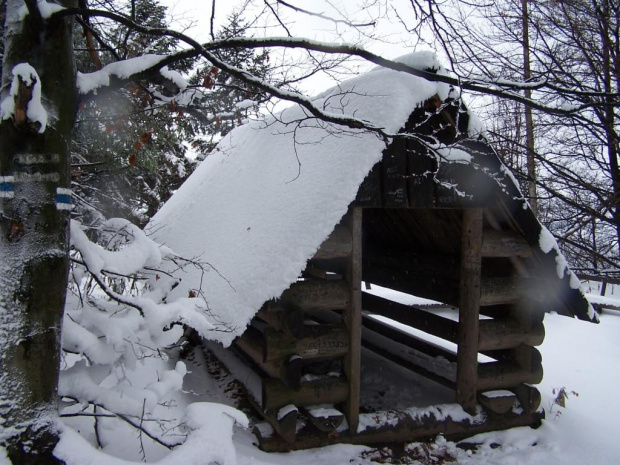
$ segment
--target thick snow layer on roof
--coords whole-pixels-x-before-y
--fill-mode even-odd
[[[153,238],[186,258],[198,256],[214,267],[219,273],[190,272],[182,276],[184,282],[174,291],[177,295],[187,297],[189,290],[201,288],[213,313],[236,329],[231,333],[214,333],[213,337],[227,344],[244,330],[249,321],[265,301],[278,296],[296,280],[306,263],[346,212],[362,181],[381,156],[386,144],[373,133],[341,128],[312,119],[299,106],[294,106],[267,120],[251,122],[232,131],[151,221],[150,228],[155,232]],[[354,116],[383,128],[387,133],[396,133],[402,128],[415,107],[434,95],[446,98],[449,91],[448,85],[432,82],[404,73],[378,68],[367,74],[351,79],[315,98],[313,102],[327,112]],[[433,54],[426,52],[402,57],[401,61],[440,68]]]

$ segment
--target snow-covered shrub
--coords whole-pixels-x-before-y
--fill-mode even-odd
[[[191,404],[183,415],[184,405],[179,405],[184,377],[188,371],[184,361],[176,361],[184,331],[190,329],[205,338],[214,339],[228,329],[218,324],[211,314],[206,300],[199,290],[192,290],[187,297],[168,302],[168,294],[180,281],[174,274],[182,274],[184,267],[197,267],[207,272],[211,269],[207,263],[180,257],[166,247],[156,244],[134,225],[122,219],[113,219],[105,222],[96,232],[97,243],[92,242],[79,222],[71,221],[72,281],[69,287],[63,330],[62,344],[65,355],[59,385],[59,394],[63,400],[60,414],[64,421],[63,432],[56,454],[68,463],[84,463],[84,453],[88,450],[93,463],[115,463],[105,452],[131,451],[129,459],[148,459],[164,457],[160,463],[167,463],[182,450],[185,458],[196,456],[196,462],[176,459],[176,463],[230,463],[234,461],[234,449],[231,442],[233,422],[247,426],[247,420],[243,414],[225,405],[201,403]],[[175,265],[176,273],[163,270],[163,261],[172,261]],[[119,430],[126,431],[122,436],[135,445],[118,444]],[[80,429],[83,439],[77,441],[74,429]],[[199,455],[194,449],[199,445]]]

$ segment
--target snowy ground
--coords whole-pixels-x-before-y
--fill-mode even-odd
[[[539,429],[521,428],[476,436],[472,440],[483,444],[475,454],[456,448],[454,444],[438,439],[434,445],[437,456],[455,457],[457,464],[546,465],[605,465],[618,463],[620,455],[620,401],[617,390],[620,383],[620,311],[603,313],[599,326],[556,315],[545,316],[546,338],[540,349],[543,355],[545,374],[543,382],[538,386],[543,396],[543,406],[547,413],[547,418]],[[337,446],[315,450],[281,454],[264,454],[251,445],[251,438],[245,433],[239,432],[236,438],[238,465],[294,464],[298,465],[322,463],[328,464],[373,463],[369,460],[360,458],[361,447]],[[559,389],[565,387],[568,393],[565,409],[554,403]]]
[[[431,444],[413,444],[408,446],[409,456],[401,463],[426,463],[552,465],[604,465],[618,463],[620,444],[617,435],[620,430],[620,403],[616,392],[620,382],[620,312],[608,311],[601,316],[601,323],[596,325],[557,315],[545,315],[546,336],[544,344],[540,347],[543,357],[545,372],[544,380],[538,387],[543,396],[543,406],[547,413],[547,418],[539,429],[522,428],[476,436],[470,440],[482,444],[474,454],[440,438]],[[237,428],[234,438],[237,465],[293,464],[297,465],[336,464],[362,464],[379,463],[382,454],[363,447],[342,445],[285,454],[266,454],[257,449],[254,438],[248,430]],[[237,392],[233,387],[229,376],[204,359],[200,353],[194,353],[186,363],[191,373],[185,377],[183,396],[169,401],[161,408],[160,417],[177,418],[186,404],[196,401],[207,401],[235,405]],[[100,430],[105,452],[126,459],[117,463],[140,463],[145,458],[148,463],[158,462],[168,451],[143,438],[144,453],[140,451],[138,437],[134,430],[116,425],[107,427],[104,421]],[[93,420],[88,419],[67,419],[66,423],[79,430],[92,442],[94,438],[85,433]],[[555,403],[560,388],[565,388],[567,395],[564,408]],[[157,360],[146,360],[142,372],[152,374]],[[178,435],[178,431],[171,429],[168,439],[174,440]],[[114,464],[118,462],[104,460],[90,463]]]

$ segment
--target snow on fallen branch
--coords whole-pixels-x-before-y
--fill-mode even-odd
[[[202,402],[191,404],[186,410],[185,417],[183,423],[189,433],[184,443],[173,450],[162,459],[154,463],[161,465],[196,464],[216,463],[222,465],[236,465],[236,454],[232,438],[233,428],[236,423],[245,428],[249,427],[249,421],[243,413],[231,407],[219,404]],[[68,465],[128,465],[142,462],[132,462],[116,458],[96,449],[74,430],[61,423],[60,428],[61,433],[60,440],[54,451],[54,455]]]

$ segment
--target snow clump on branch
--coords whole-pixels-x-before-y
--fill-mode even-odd
[[[0,119],[5,120],[13,118],[19,122],[20,115],[16,113],[25,110],[25,115],[28,120],[33,123],[38,123],[38,132],[43,133],[47,127],[48,115],[41,102],[41,80],[36,70],[29,63],[20,63],[13,68],[11,85],[9,95],[4,99],[0,105]],[[24,92],[31,92],[27,102],[19,101],[29,96],[23,96]],[[24,104],[26,108],[19,108]]]

